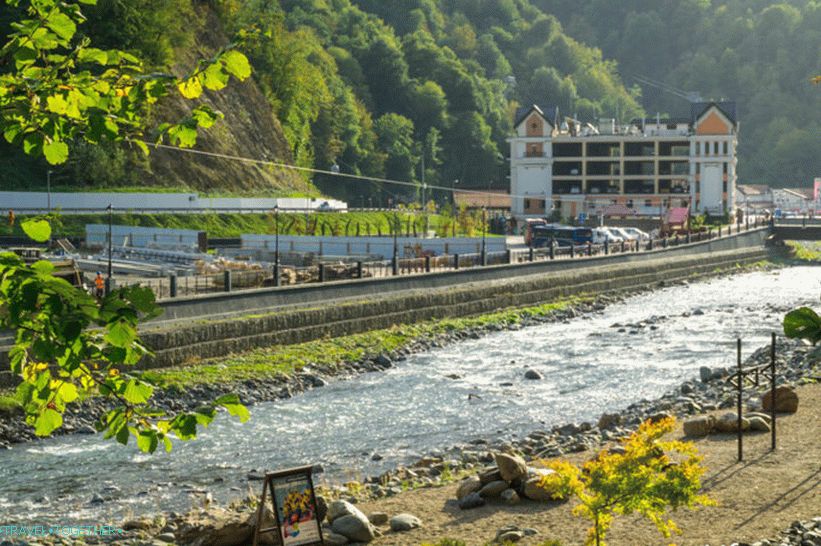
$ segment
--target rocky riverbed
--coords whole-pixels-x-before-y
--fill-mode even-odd
[[[367,479],[362,483],[339,486],[322,492],[329,501],[336,499],[355,504],[370,499],[395,496],[410,488],[438,486],[464,476],[490,472],[500,453],[516,454],[527,460],[555,457],[582,451],[593,450],[629,434],[642,421],[668,415],[684,418],[711,410],[734,407],[737,393],[727,381],[730,370],[703,368],[699,379],[686,381],[657,399],[640,401],[619,411],[602,415],[597,422],[570,423],[547,430],[538,430],[519,440],[497,443],[481,438],[430,453],[413,464]],[[186,514],[169,513],[161,516],[127,521],[123,526],[126,538],[119,538],[113,542],[130,545],[143,544],[159,545],[163,543],[241,545],[253,528],[255,514],[253,497],[235,503],[229,507],[213,507],[207,495],[202,507]],[[821,380],[821,351],[799,342],[780,342],[777,353],[778,385],[794,385]],[[816,545],[821,526],[817,520],[793,523],[780,537],[755,543],[760,545],[781,544],[801,546]],[[750,387],[744,399],[746,409],[756,410],[761,407],[761,395],[766,387],[763,383],[757,388]],[[769,347],[761,347],[744,362],[745,367],[769,363]],[[74,544],[70,538],[55,539],[49,538],[27,544]],[[105,537],[86,537],[84,543],[99,543],[110,542]],[[343,535],[336,533],[330,535],[339,544],[347,542]],[[526,533],[526,529],[504,531],[516,534]],[[378,527],[374,524],[373,537],[379,537]],[[411,516],[403,519],[415,522]],[[381,521],[383,513],[376,517]],[[26,544],[19,541],[10,544]]]
[[[542,324],[565,322],[604,310],[607,306],[637,295],[668,286],[687,285],[687,280],[673,283],[661,283],[645,288],[600,295],[590,300],[539,316],[524,316],[515,324],[496,323],[445,333],[430,339],[420,339],[394,352],[367,356],[358,362],[342,363],[331,366],[309,365],[293,375],[261,380],[249,380],[237,383],[192,385],[182,390],[157,390],[151,402],[157,407],[170,412],[188,411],[228,393],[236,393],[246,405],[290,398],[305,391],[324,386],[331,380],[341,380],[359,374],[386,370],[410,356],[468,339],[478,339],[488,334],[505,330],[517,330]],[[83,403],[69,406],[64,415],[64,425],[56,434],[94,434],[94,422],[112,407],[112,402],[102,399],[92,399]],[[0,449],[9,448],[14,444],[38,440],[32,428],[25,423],[20,413],[0,413]],[[667,317],[660,316],[648,321],[612,325],[615,332],[637,335],[657,329],[657,324]],[[768,309],[774,313],[783,313],[789,309],[770,305]],[[713,278],[729,277],[737,272],[718,272]],[[754,268],[761,270],[776,269],[776,265],[768,264]]]

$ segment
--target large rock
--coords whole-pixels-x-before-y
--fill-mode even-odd
[[[522,494],[527,498],[534,501],[543,502],[557,500],[554,496],[557,492],[555,489],[541,486],[543,476],[554,474],[555,471],[548,469],[532,469],[530,475],[523,485],[522,490]]]
[[[257,516],[256,512],[249,514],[240,514],[220,509],[215,509],[194,519],[181,524],[175,535],[175,540],[182,544],[188,544],[194,546],[244,546],[251,543]]]
[[[502,480],[501,473],[497,467],[493,467],[486,469],[479,473],[478,477],[482,485],[485,485],[494,481]]]
[[[713,429],[718,432],[729,433],[738,431],[738,417],[736,413],[729,412],[720,416],[716,421]],[[741,423],[741,430],[744,431],[750,429],[750,421],[742,416]]]
[[[422,526],[421,520],[417,517],[406,513],[395,515],[390,520],[390,527],[393,532],[403,532],[418,528]]]
[[[712,369],[706,366],[702,366],[700,369],[700,380],[705,383],[711,381],[713,377]]]
[[[616,426],[621,425],[622,421],[622,416],[618,413],[606,413],[601,415],[597,425],[600,430],[604,430]]]
[[[520,498],[516,491],[512,489],[507,489],[500,494],[500,498],[506,503],[510,505],[514,505],[520,503]]]
[[[339,518],[348,515],[354,515],[361,514],[361,511],[352,504],[343,500],[337,500],[330,503],[327,508],[327,518],[330,523]]]
[[[323,544],[327,546],[343,546],[349,542],[347,537],[333,532],[328,530],[323,529]]]
[[[685,435],[691,437],[704,437],[711,433],[714,427],[715,419],[711,416],[702,416],[689,419],[684,421],[683,428]]]
[[[753,415],[744,417],[749,421],[750,426],[749,427],[751,431],[768,432],[771,430],[771,426],[767,420],[757,415]]]
[[[524,375],[525,379],[530,380],[541,380],[543,379],[543,375],[538,371],[533,369],[528,369],[525,373]]]
[[[457,499],[461,500],[463,498],[472,493],[478,492],[482,487],[482,482],[478,476],[471,476],[460,483],[456,493]]]
[[[383,512],[375,512],[368,515],[368,519],[372,524],[377,526],[386,524],[388,522],[389,518],[388,514]]]
[[[511,482],[524,477],[527,475],[527,466],[525,460],[518,456],[501,453],[496,453],[495,458],[501,477],[504,481]]]
[[[458,501],[458,506],[463,510],[475,508],[480,507],[485,505],[486,501],[477,492],[473,492]]]
[[[799,399],[797,394],[793,388],[788,386],[778,386],[775,390],[775,411],[783,413],[793,413],[797,412]],[[773,400],[772,391],[768,391],[762,398],[762,405],[765,412],[770,411],[773,406]]]
[[[510,487],[507,481],[502,480],[498,480],[490,483],[482,487],[478,494],[484,498],[493,498],[497,497],[504,491]]]
[[[338,500],[331,503],[328,507],[328,518],[331,523],[331,527],[334,532],[341,535],[354,542],[369,542],[375,538],[375,530],[365,514],[353,505],[343,500]]]
[[[365,516],[360,511],[358,515],[349,514],[339,517],[334,520],[331,526],[333,532],[346,537],[349,541],[366,543],[372,541],[375,537],[375,532],[374,528]]]

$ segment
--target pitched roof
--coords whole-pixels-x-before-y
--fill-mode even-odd
[[[808,200],[812,200],[814,195],[813,189],[809,188],[784,188],[783,191]]]
[[[559,113],[558,107],[550,107],[544,108],[534,104],[534,105],[527,107],[523,107],[517,108],[514,123],[514,127],[518,127],[529,115],[531,112],[535,111],[548,122],[551,126],[555,127],[558,119]]]
[[[701,102],[691,103],[691,119],[693,124],[706,113],[710,108],[715,107],[719,109],[723,115],[727,117],[734,125],[737,124],[737,118],[736,103],[731,101],[724,101],[718,102],[713,101],[709,102]]]
[[[747,196],[760,195],[764,195],[769,193],[772,191],[768,185],[746,185],[738,184],[737,188],[739,192]]]
[[[667,218],[667,223],[674,225],[682,225],[686,223],[689,215],[689,207],[678,207],[676,208],[671,208],[668,213]]]

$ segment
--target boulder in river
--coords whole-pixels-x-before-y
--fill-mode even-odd
[[[528,369],[525,373],[524,375],[525,379],[530,380],[541,380],[544,378],[542,374],[538,371],[533,369]]]

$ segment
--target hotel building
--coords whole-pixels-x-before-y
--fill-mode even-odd
[[[734,102],[693,103],[690,118],[670,119],[637,119],[626,125],[617,125],[614,119],[601,120],[595,125],[568,118],[562,121],[557,108],[543,109],[536,105],[518,110],[515,122],[515,136],[509,138],[510,152],[512,215],[519,221],[558,214],[564,217],[609,215],[614,216],[657,216],[672,208],[690,207],[693,214],[724,215],[735,211],[736,159],[738,125]]]

